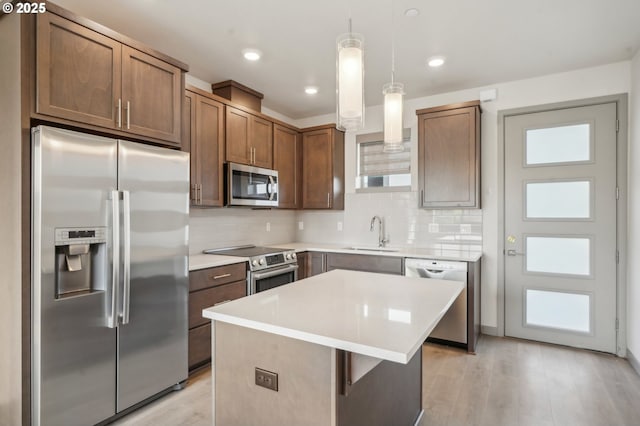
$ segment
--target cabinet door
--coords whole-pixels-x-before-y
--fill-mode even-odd
[[[322,130],[308,132],[303,134],[303,175],[302,204],[304,209],[328,209],[332,207],[332,187],[333,183],[332,162],[332,146],[331,129],[324,129]]]
[[[251,165],[251,156],[249,140],[251,115],[245,112],[232,107],[226,106],[226,143],[226,161],[230,162]]]
[[[130,47],[122,45],[122,76],[123,130],[139,135],[160,139],[176,146],[180,146],[180,132],[182,96],[182,77],[181,70],[176,67]]]
[[[318,252],[309,252],[309,257],[310,259],[308,265],[310,266],[307,271],[308,276],[312,276],[317,275],[321,273],[326,272],[326,253]]]
[[[187,91],[185,93],[185,100],[183,112],[182,133],[182,150],[186,152],[190,152],[190,204],[196,204],[198,195],[197,190],[198,178],[197,178],[196,147],[195,141],[196,131],[196,115],[195,108],[197,95],[191,92]]]
[[[421,194],[420,206],[426,208],[447,208],[466,207],[479,208],[479,107],[466,107],[419,115],[419,183]]]
[[[223,183],[224,135],[223,118],[224,104],[202,96],[198,96],[196,106],[196,148],[195,159],[197,172],[198,192],[198,205],[205,206],[223,206]]]
[[[274,123],[273,134],[273,168],[278,171],[278,186],[279,208],[287,208],[294,209],[300,207],[300,191],[301,187],[300,183],[301,177],[301,139],[300,134],[296,131]]]
[[[251,115],[249,144],[253,151],[253,159],[252,164],[256,166],[271,169],[273,168],[273,123],[265,119]]]
[[[309,254],[308,252],[304,252],[302,253],[298,253],[297,255],[298,273],[298,280],[304,279],[308,277],[308,272]]]
[[[37,64],[36,81],[37,89],[36,112],[65,119],[108,128],[117,128],[119,120],[118,102],[121,91],[121,44],[109,38],[51,13],[44,13],[37,16]]]

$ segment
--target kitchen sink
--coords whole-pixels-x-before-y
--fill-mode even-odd
[[[396,252],[400,251],[398,249],[379,247],[370,247],[358,246],[354,246],[352,247],[345,247],[344,249],[348,250],[359,251],[384,252]]]

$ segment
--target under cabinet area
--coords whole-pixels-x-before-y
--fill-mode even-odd
[[[344,210],[344,132],[337,130],[334,125],[327,125],[303,130],[302,165],[303,169],[302,184],[302,209],[325,209]]]
[[[183,150],[190,152],[191,156],[190,182],[191,194],[191,205],[201,207],[209,207],[222,206],[224,202],[223,179],[224,145],[224,104],[194,91],[188,90],[185,93],[185,109],[183,127]]]
[[[138,43],[105,28],[84,20],[80,23],[74,22],[75,15],[53,5],[48,5],[48,12],[38,15],[36,27],[36,94],[34,113],[45,119],[55,120],[84,128],[105,128],[123,135],[134,135],[154,142],[176,147],[180,147],[184,71],[189,67],[146,47],[135,48],[125,44],[120,40],[126,40],[137,47]]]
[[[215,305],[247,296],[246,271],[246,263],[239,263],[230,265],[191,271],[189,275],[189,314],[188,361],[190,371],[210,363],[211,358],[211,323],[202,317],[202,310]]]
[[[480,208],[480,105],[478,100],[464,103],[448,105],[418,110],[418,168],[420,197],[419,206],[423,208]]]

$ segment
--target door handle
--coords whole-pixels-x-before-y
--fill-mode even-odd
[[[130,206],[130,192],[126,190],[122,191],[123,195],[123,262],[124,266],[123,281],[123,297],[122,320],[122,324],[128,324],[130,315],[130,297],[131,287],[130,282],[131,268],[130,264],[131,260],[131,232],[130,215],[131,211]]]
[[[118,122],[117,126],[119,127],[117,128],[122,128],[122,98],[118,99],[118,104],[117,108],[118,112],[117,111],[118,116],[117,118]]]
[[[118,297],[119,277],[119,267],[120,263],[119,254],[119,248],[120,244],[119,237],[120,232],[119,215],[119,199],[120,193],[116,190],[112,190],[110,195],[112,203],[112,271],[111,294],[111,305],[108,314],[107,323],[107,327],[112,328],[117,328],[117,311],[116,309]]]
[[[127,129],[130,129],[130,101],[127,101],[126,106],[126,125]]]
[[[514,249],[508,249],[507,252],[507,256],[524,256],[527,254],[525,253],[518,252]]]

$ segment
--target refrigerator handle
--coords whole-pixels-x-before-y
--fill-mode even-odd
[[[111,293],[111,303],[108,314],[107,328],[117,328],[117,309],[119,274],[120,269],[119,266],[120,262],[119,253],[120,255],[119,246],[120,246],[119,231],[120,226],[119,221],[119,191],[115,190],[112,190],[110,195],[112,207],[112,268]]]
[[[130,192],[127,190],[123,190],[123,262],[124,266],[123,277],[123,296],[122,319],[122,324],[128,324],[130,315],[130,284],[131,240],[131,234],[130,215],[131,211],[130,206]]]

